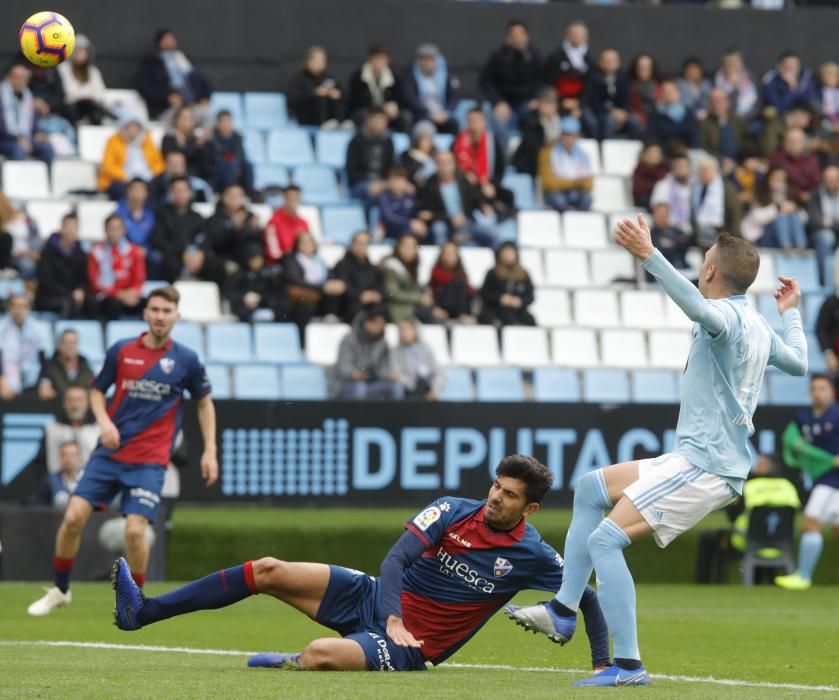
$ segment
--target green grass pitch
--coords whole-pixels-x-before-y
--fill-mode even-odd
[[[568,683],[583,676],[588,663],[588,646],[582,630],[569,646],[561,647],[524,632],[499,614],[450,661],[466,667],[442,666],[425,673],[320,673],[247,669],[245,655],[30,644],[37,641],[71,642],[176,647],[234,652],[297,651],[309,640],[329,632],[273,599],[261,595],[220,611],[209,611],[177,618],[134,633],[122,633],[111,625],[112,593],[106,583],[74,585],[74,605],[41,619],[28,618],[24,609],[41,591],[36,584],[0,584],[0,697],[29,698],[265,698],[411,698],[415,697],[498,698],[608,695],[618,690],[570,689]],[[652,688],[627,691],[653,698],[765,698],[839,697],[839,588],[817,587],[808,593],[796,594],[771,588],[705,587],[682,585],[642,585],[638,593],[640,638],[644,659],[654,679]],[[176,584],[150,584],[151,595],[168,590]],[[541,594],[526,593],[518,601],[536,601]]]

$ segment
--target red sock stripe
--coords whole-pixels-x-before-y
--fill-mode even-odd
[[[131,575],[134,581],[139,587],[143,587],[146,579],[146,572],[140,573],[132,572]]]
[[[253,560],[244,563],[244,572],[245,582],[248,588],[253,595],[257,593],[254,574],[253,569]]]
[[[55,571],[59,573],[67,573],[72,571],[74,565],[75,559],[73,558],[63,558],[55,556],[53,560],[53,566]]]

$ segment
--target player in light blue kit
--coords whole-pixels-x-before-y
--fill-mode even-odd
[[[652,533],[661,548],[709,514],[733,501],[741,491],[751,463],[747,440],[754,432],[752,421],[767,364],[799,377],[807,372],[807,346],[797,305],[801,295],[796,280],[782,277],[775,296],[783,323],[783,339],[774,332],[763,317],[748,305],[745,294],[756,278],[760,262],[756,248],[744,240],[723,234],[707,252],[699,276],[699,290],[677,272],[653,246],[649,229],[641,215],[636,222],[626,218],[617,225],[616,241],[639,260],[694,323],[692,343],[682,383],[682,395],[674,452],[656,458],[617,464],[587,474],[576,482],[573,515],[565,546],[566,569],[561,589],[550,603],[528,607],[506,606],[507,615],[527,629],[541,632],[563,645],[574,633],[579,600],[594,568],[602,608],[613,637],[614,663],[611,667],[573,685],[580,686],[649,685],[649,677],[642,664],[637,639],[634,583],[621,551],[631,543]],[[607,518],[603,514],[605,508],[613,508]]]

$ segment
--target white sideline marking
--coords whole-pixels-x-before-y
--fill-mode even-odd
[[[259,652],[248,651],[128,644],[120,644],[100,642],[50,641],[46,640],[28,641],[0,640],[0,646],[33,647],[67,647],[112,650],[179,653],[224,656],[249,656]],[[711,677],[696,677],[680,675],[651,674],[650,678],[685,683],[691,683],[741,687],[829,692],[839,692],[839,687],[827,685],[813,685],[751,681],[735,679],[723,679]],[[454,663],[445,662],[440,666],[457,669],[519,671],[584,675],[589,671],[581,669],[563,669],[544,667],[527,667],[499,664],[484,664]]]

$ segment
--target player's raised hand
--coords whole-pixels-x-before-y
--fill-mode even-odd
[[[414,636],[405,628],[402,619],[392,615],[387,618],[387,634],[397,645],[406,647],[419,648],[425,643],[422,641],[416,640]]]
[[[773,294],[777,301],[779,314],[782,315],[787,311],[797,306],[801,296],[800,288],[797,281],[793,278],[779,276],[780,285]]]
[[[205,486],[210,487],[217,481],[219,469],[218,466],[217,456],[214,450],[209,451],[205,450],[202,455],[200,462],[200,466],[202,478],[205,480]]]
[[[647,259],[654,251],[650,230],[642,214],[639,214],[636,222],[629,218],[621,220],[617,225],[615,234],[616,242],[633,255],[643,261]]]
[[[100,425],[100,441],[105,448],[112,450],[118,449],[120,444],[120,432],[112,421],[108,420],[107,422],[102,422]]]

